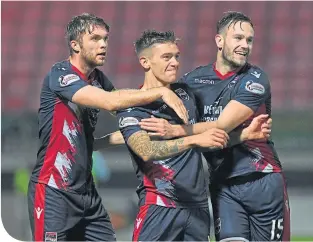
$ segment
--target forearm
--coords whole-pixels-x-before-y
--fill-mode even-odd
[[[140,90],[120,90],[112,92],[107,92],[99,88],[88,85],[88,86],[82,88],[75,93],[72,98],[72,102],[82,105],[87,106],[103,109],[109,111],[114,111],[131,107],[135,106],[144,105],[154,101],[162,97],[162,88],[156,88],[150,89],[146,91]]]
[[[158,88],[155,88],[144,91],[142,90],[127,89],[125,90],[118,90],[110,93],[110,96],[107,101],[111,107],[112,110],[118,110],[135,106],[144,105],[145,105],[154,101],[162,97],[161,90]]]
[[[218,122],[215,121],[211,122],[202,122],[191,125],[174,125],[176,130],[176,135],[178,135],[174,137],[178,137],[187,136],[200,134],[210,129],[215,128],[219,128],[217,123]],[[248,135],[245,129],[244,130],[240,129],[240,130],[230,132],[229,134],[229,138],[230,138],[227,146],[230,147],[241,143],[247,140],[248,139],[247,135]]]
[[[173,137],[182,137],[200,134],[212,128],[215,128],[216,126],[216,122],[199,122],[199,123],[187,125],[173,125],[173,128],[175,136]]]
[[[168,158],[179,154],[193,147],[192,142],[190,137],[183,137],[185,138],[180,138],[176,140],[164,141],[151,141],[150,148],[151,151],[148,156],[148,160],[159,160]]]
[[[139,132],[133,137],[129,137],[128,144],[135,153],[139,156],[145,161],[162,160],[179,154],[189,149],[194,147],[195,143],[194,141],[194,137],[189,137],[181,138],[173,140],[155,141],[151,141],[149,137],[147,136],[146,132]]]
[[[101,149],[113,147],[117,145],[125,144],[124,139],[120,131],[116,131],[116,132],[111,133],[99,138],[97,138],[94,140],[94,144],[93,149],[95,151]]]

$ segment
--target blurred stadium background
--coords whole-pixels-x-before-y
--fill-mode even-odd
[[[216,22],[225,11],[232,10],[242,11],[250,16],[255,24],[256,36],[251,62],[260,65],[269,75],[271,80],[273,101],[273,138],[284,166],[289,187],[290,202],[292,219],[292,235],[297,236],[313,236],[313,140],[312,136],[313,100],[313,53],[312,49],[313,37],[313,2],[93,2],[84,1],[80,2],[1,2],[1,13],[1,51],[2,59],[1,86],[2,106],[1,129],[2,151],[1,155],[2,203],[2,223],[12,237],[22,240],[30,240],[28,221],[26,193],[29,172],[36,161],[37,143],[37,110],[39,106],[39,95],[42,81],[52,64],[69,56],[64,36],[65,26],[72,16],[87,12],[93,13],[105,19],[111,26],[108,60],[103,69],[117,88],[134,88],[140,85],[143,80],[143,75],[134,53],[133,42],[144,29],[152,28],[159,30],[174,30],[181,39],[180,46],[182,53],[181,64],[181,74],[215,59],[216,50],[214,39]],[[124,146],[112,149],[102,150],[95,154],[95,174],[104,205],[110,212],[119,240],[131,240],[132,222],[136,213],[137,199],[135,191],[137,183],[128,154]],[[115,118],[102,111],[95,136],[104,135],[117,129]]]

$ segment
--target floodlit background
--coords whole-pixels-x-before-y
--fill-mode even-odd
[[[191,70],[198,66],[214,61],[216,53],[214,38],[216,21],[221,17],[223,12],[230,10],[242,11],[251,17],[255,25],[256,37],[251,62],[261,66],[268,74],[271,80],[273,109],[273,138],[285,170],[288,184],[292,219],[292,236],[313,236],[313,151],[312,125],[313,113],[313,53],[312,49],[313,37],[313,3],[309,2],[95,2],[84,1],[80,2],[1,2],[1,53],[2,57],[1,88],[2,103],[1,132],[2,145],[1,162],[2,196],[2,223],[11,236],[21,240],[30,240],[26,194],[29,173],[36,161],[37,144],[37,112],[39,105],[39,97],[42,80],[53,64],[68,57],[67,45],[64,36],[65,26],[72,16],[87,12],[103,17],[111,26],[108,61],[102,69],[110,78],[117,88],[137,88],[143,81],[143,73],[135,56],[133,43],[143,30],[150,28],[158,30],[174,30],[181,40],[179,44],[182,52],[181,63],[181,74]],[[119,240],[131,240],[132,224],[137,209],[135,189],[138,184],[126,148],[124,146],[94,153],[97,183],[105,206],[110,213]],[[102,111],[95,136],[100,136],[118,129],[115,118]]]

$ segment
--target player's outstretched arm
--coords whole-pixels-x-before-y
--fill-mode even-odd
[[[200,134],[208,130],[216,127],[216,122],[203,122],[194,124],[184,125],[174,125],[170,124],[167,120],[160,118],[156,118],[153,115],[149,118],[142,119],[140,123],[139,123],[141,128],[148,131],[151,136],[157,136],[165,138],[169,138],[182,137],[193,135]]]
[[[125,142],[123,136],[120,131],[116,131],[112,133],[111,133],[99,138],[95,138],[94,143],[93,150],[96,151],[100,149],[103,149],[112,148],[118,145],[122,145],[126,143]]]
[[[120,90],[112,92],[107,92],[99,88],[88,85],[80,89],[73,95],[72,100],[75,103],[82,105],[94,107],[99,108],[110,111],[120,110],[126,108],[137,106],[145,105],[154,101],[160,98],[171,107],[184,122],[187,123],[188,117],[188,113],[181,100],[176,94],[169,89],[164,87],[157,88],[153,88],[148,90],[137,90],[139,91],[132,90],[131,92],[128,90]]]
[[[156,160],[160,160],[175,156],[191,148],[198,147],[204,148],[221,149],[225,147],[227,143],[228,139],[228,135],[222,130],[217,130],[216,133],[203,133],[203,134],[185,137],[172,140],[152,141],[150,135],[145,131],[139,131],[131,135],[128,140],[127,143],[132,150],[140,157],[146,162]]]
[[[231,100],[226,106],[216,122],[216,127],[224,130],[228,133],[230,132],[251,117],[254,113],[252,109],[245,105],[235,100]]]
[[[214,129],[218,122],[203,122],[191,125],[174,125],[170,124],[167,120],[153,117],[150,118],[142,119],[140,123],[139,123],[141,128],[149,132],[149,136],[156,136],[161,137],[167,139],[175,137],[182,137],[202,133]],[[251,123],[247,128],[236,131],[230,132],[230,142],[228,145],[230,146],[238,144],[247,140],[261,140],[268,139],[271,133],[271,129],[272,119],[268,118],[268,115],[263,114],[254,118]]]

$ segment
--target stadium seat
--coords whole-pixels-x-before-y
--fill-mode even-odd
[[[133,42],[144,29],[151,28],[159,30],[174,30],[181,40],[179,44],[182,52],[181,65],[181,72],[186,72],[199,65],[204,65],[215,58],[216,52],[214,37],[216,30],[216,22],[222,13],[230,9],[245,12],[252,18],[256,31],[255,44],[251,61],[261,66],[269,75],[272,83],[273,101],[274,108],[283,108],[287,105],[302,108],[313,105],[311,95],[313,87],[313,83],[310,78],[313,69],[312,65],[313,53],[310,49],[313,38],[312,28],[313,16],[311,10],[312,4],[308,2],[283,2],[283,8],[280,2],[228,2],[227,6],[222,2],[112,2],[82,2],[75,4],[68,2],[2,2],[2,81],[4,94],[2,107],[4,111],[25,110],[33,111],[37,109],[42,79],[53,63],[68,57],[68,50],[64,36],[65,26],[72,16],[86,12],[91,12],[104,18],[111,26],[110,40],[107,64],[103,68],[107,75],[113,78],[113,83],[119,87],[135,87],[141,83],[142,73],[134,52]],[[16,72],[12,72],[12,66],[16,67]],[[12,91],[14,86],[19,86],[16,90]],[[31,91],[32,95],[27,92]]]

